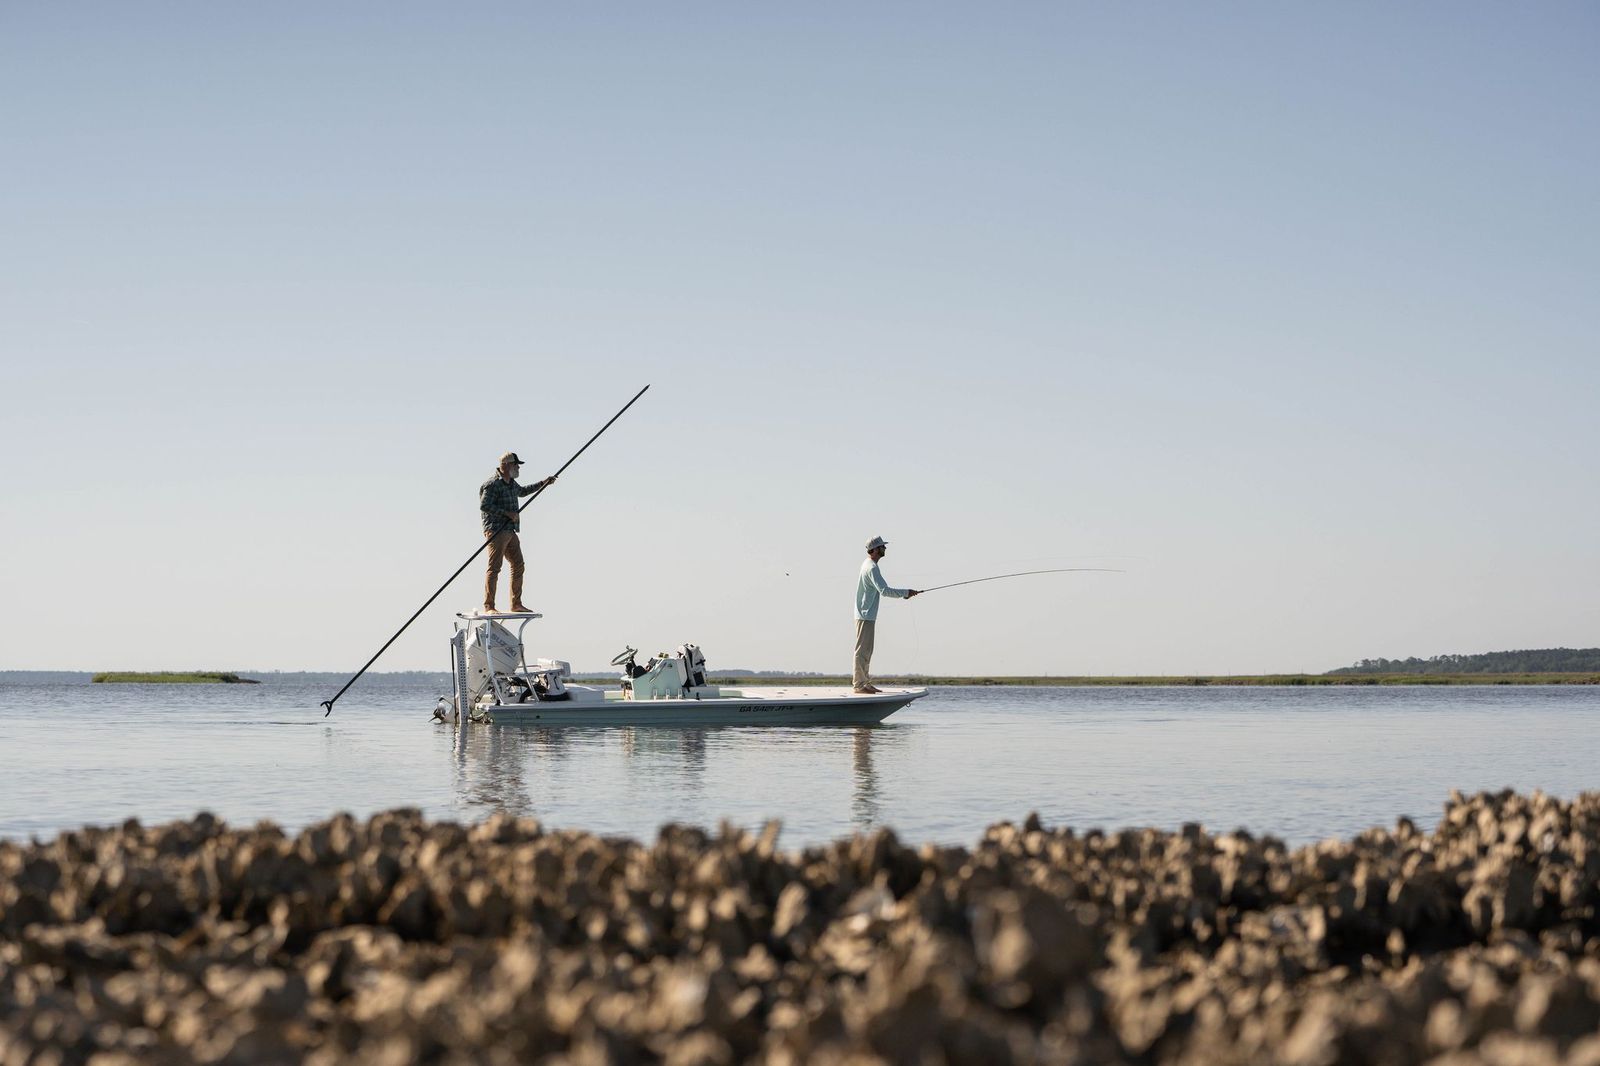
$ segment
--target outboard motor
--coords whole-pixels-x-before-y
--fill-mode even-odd
[[[521,646],[517,638],[499,622],[490,621],[486,624],[474,626],[466,632],[464,654],[469,687],[469,704],[474,704],[487,692],[491,691],[495,678],[505,678],[516,674],[521,660]]]

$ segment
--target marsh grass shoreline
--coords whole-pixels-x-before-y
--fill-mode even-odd
[[[91,679],[93,683],[191,684],[259,684],[260,682],[242,677],[232,672],[105,672],[95,674]]]
[[[1419,674],[1125,675],[949,675],[894,674],[874,678],[878,684],[896,687],[1003,686],[1036,687],[1294,687],[1545,685],[1600,685],[1600,672],[1528,672],[1522,673]],[[231,672],[98,672],[92,676],[93,683],[188,684],[259,684],[263,682]],[[713,672],[709,680],[723,687],[837,687],[851,684],[848,675],[804,674],[721,674]],[[618,676],[611,672],[583,671],[573,675],[581,683],[614,684]]]
[[[1524,673],[1520,674],[1476,674],[1432,675],[1422,674],[1354,675],[1301,674],[1271,675],[1034,676],[966,676],[890,675],[873,679],[876,684],[896,687],[915,686],[970,686],[1103,687],[1176,686],[1180,687],[1279,686],[1512,685],[1600,685],[1600,673]],[[723,686],[825,686],[848,685],[851,679],[842,675],[792,676],[713,676],[712,681]]]

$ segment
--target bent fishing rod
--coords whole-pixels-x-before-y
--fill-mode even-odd
[[[451,575],[383,645],[331,699],[319,705],[326,708],[325,717],[331,714],[334,704],[372,665],[387,649],[446,589],[488,546],[489,542],[486,538],[475,552]],[[553,475],[540,487],[531,494],[529,499],[518,507],[518,513],[530,506],[556,478],[568,468],[649,389],[648,383],[609,420]]]
[[[1002,579],[1036,575],[1073,572],[1106,572],[1123,573],[1123,570],[1106,568],[1063,568],[1024,572],[992,576],[947,584],[927,589],[917,590],[919,595],[923,595],[931,591]]]

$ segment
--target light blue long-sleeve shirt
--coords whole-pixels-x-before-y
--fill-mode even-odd
[[[856,597],[855,617],[859,620],[875,621],[880,603],[880,595],[885,595],[895,598],[906,598],[909,590],[889,586],[883,577],[876,562],[869,557],[861,566]]]

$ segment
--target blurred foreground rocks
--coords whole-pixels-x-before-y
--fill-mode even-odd
[[[999,823],[974,848],[904,847],[888,830],[794,853],[778,851],[776,824],[757,834],[666,826],[652,845],[560,830],[500,815],[471,828],[394,810],[363,822],[341,815],[291,837],[271,825],[234,829],[207,815],[161,827],[82,828],[41,844],[0,843],[0,1066],[184,1062],[697,1064],[1206,1063],[1600,1066],[1600,792],[1566,801],[1507,793],[1452,797],[1432,834],[1409,823],[1290,851],[1278,840],[1201,830],[1096,832]]]

